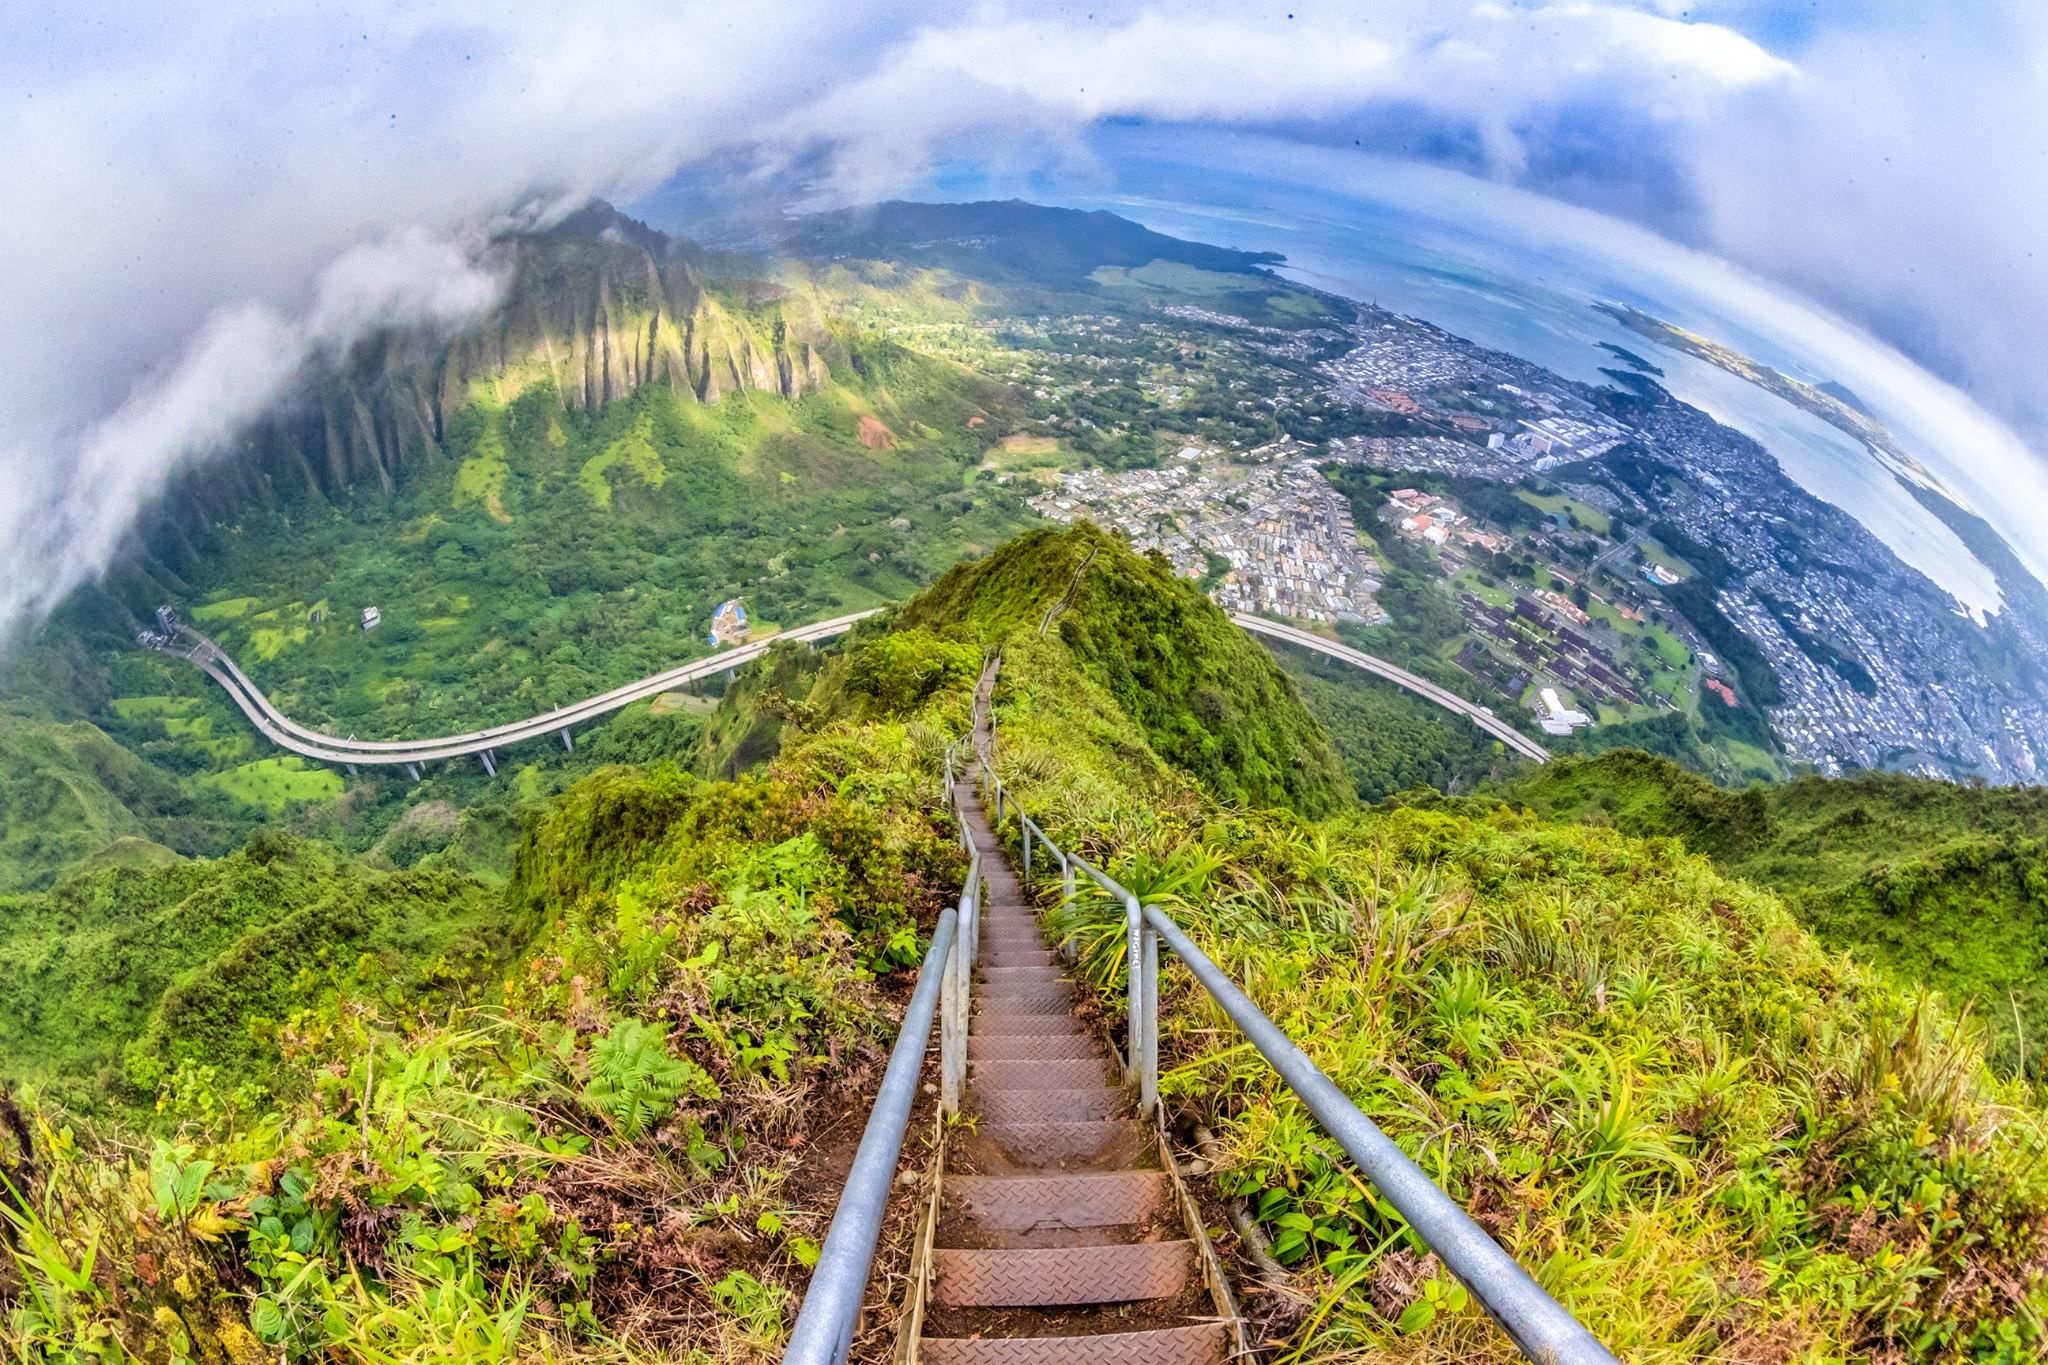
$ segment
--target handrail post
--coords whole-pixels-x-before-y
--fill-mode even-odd
[[[960,967],[963,956],[962,937],[957,934],[945,963],[941,989],[940,1016],[941,1035],[940,1058],[942,1111],[948,1117],[957,1114],[960,1106],[963,1077],[959,1054],[962,1050],[960,1000],[962,981]]]
[[[982,882],[980,853],[977,848],[970,862],[968,881],[963,905],[966,922],[967,954],[963,981],[970,979],[973,966],[978,959],[979,935],[982,917]]]
[[[1141,1111],[1150,1116],[1158,1107],[1159,971],[1158,933],[1148,924],[1143,924],[1141,962],[1143,974],[1143,1027],[1141,1038],[1139,1078]]]
[[[1125,903],[1127,923],[1126,927],[1127,977],[1128,993],[1126,1043],[1126,1073],[1130,1080],[1138,1080],[1142,1063],[1144,1023],[1144,989],[1142,913],[1138,897],[1127,894]]]
[[[1031,825],[1028,819],[1020,819],[1020,829],[1022,837],[1022,882],[1028,893],[1031,883]]]

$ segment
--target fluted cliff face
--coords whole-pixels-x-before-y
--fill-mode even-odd
[[[369,487],[388,491],[415,463],[439,458],[448,421],[475,395],[477,385],[504,379],[523,389],[545,379],[566,409],[595,409],[657,384],[709,404],[744,390],[798,397],[828,382],[836,349],[816,298],[756,280],[711,279],[700,269],[701,253],[605,210],[592,210],[563,230],[506,244],[514,260],[507,295],[491,316],[452,338],[393,332],[357,346],[339,372],[316,380],[300,399],[250,433],[236,451],[189,477],[169,495],[144,534],[148,557],[173,568],[220,524],[237,520],[254,500],[287,507],[307,499],[344,500]]]

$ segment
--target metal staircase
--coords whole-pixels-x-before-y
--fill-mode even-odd
[[[1032,819],[1012,806],[991,762],[993,662],[977,687],[970,760],[948,750],[946,783],[970,866],[958,909],[943,912],[785,1357],[785,1365],[842,1365],[862,1310],[869,1269],[934,1019],[940,1023],[941,1118],[895,1356],[906,1365],[1215,1365],[1251,1354],[1228,1285],[1165,1139],[1157,1097],[1158,957],[1162,943],[1174,952],[1386,1198],[1532,1360],[1560,1365],[1614,1365],[1614,1358],[1415,1165],[1166,917],[1081,858],[1059,848]],[[1074,898],[1077,876],[1087,876],[1127,908],[1130,997],[1123,1055],[1083,1020],[1059,951],[1045,939],[1030,892],[1035,844],[1041,877],[1057,868],[1064,900]],[[1022,876],[998,840],[1008,815],[1015,817]]]
[[[976,917],[971,1007],[966,1011],[964,1088],[954,1085],[963,1121],[943,1132],[897,1358],[910,1365],[1030,1365],[1054,1361],[1076,1365],[1218,1365],[1245,1348],[1221,1269],[1176,1175],[1154,1116],[1145,1114],[1106,1044],[1076,1014],[1077,997],[1058,954],[1043,939],[1036,908],[998,844],[973,781],[964,777],[954,787],[954,803],[980,870],[985,900]],[[988,739],[985,705],[978,705],[975,749],[984,752]]]

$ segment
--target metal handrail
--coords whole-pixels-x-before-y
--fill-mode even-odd
[[[949,908],[940,914],[912,999],[886,1068],[876,1101],[829,1228],[783,1360],[784,1365],[842,1365],[848,1355],[865,1299],[869,1273],[912,1109],[942,982],[951,976],[944,967],[957,945],[958,911]]]
[[[1078,868],[1125,905],[1129,929],[1127,974],[1131,987],[1126,1066],[1140,1086],[1141,1105],[1149,1112],[1157,1105],[1158,943],[1162,937],[1204,988],[1394,1208],[1472,1294],[1529,1359],[1551,1365],[1616,1365],[1616,1358],[1412,1160],[1156,905],[1139,908],[1139,899],[1104,872],[1058,846],[1012,799],[986,754],[978,754],[980,769],[997,797],[997,809],[1013,808],[1019,820],[1028,889],[1031,842],[1035,839],[1063,870],[1063,903],[1075,897],[1073,869]]]
[[[956,744],[945,751],[945,802],[953,810],[969,863],[958,906],[941,912],[858,1149],[782,1359],[784,1365],[843,1365],[851,1348],[915,1096],[935,1016],[941,1021],[941,1106],[947,1116],[957,1113],[967,1068],[968,995],[978,943],[981,902],[981,857],[964,820],[960,820],[954,787]]]

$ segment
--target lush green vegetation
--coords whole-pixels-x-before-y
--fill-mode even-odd
[[[1471,723],[1395,685],[1318,654],[1283,646],[1275,652],[1299,693],[1306,708],[1329,733],[1359,800],[1371,803],[1420,786],[1445,791],[1471,790],[1476,784],[1520,770],[1523,762]]]
[[[715,262],[661,241],[530,245],[517,288],[539,306],[606,294],[605,337],[673,337],[685,314],[726,356],[649,354],[624,388],[596,334],[569,337],[566,367],[516,330],[452,347],[433,387],[388,367],[175,504],[150,547],[0,664],[0,1353],[22,1361],[758,1359],[777,1348],[928,924],[959,876],[934,781],[987,649],[1003,651],[1002,765],[1056,832],[1177,913],[1359,1102],[1623,1353],[1644,1358],[2038,1359],[2048,1185],[2039,1085],[2048,1026],[2048,886],[2035,796],[1879,778],[1730,793],[1637,753],[1563,761],[1500,787],[1522,806],[1431,793],[1512,774],[1496,744],[1404,694],[1309,661],[1276,663],[1189,584],[1093,528],[1031,533],[978,558],[1030,518],[1021,501],[1052,463],[1151,463],[1176,442],[1403,429],[1311,400],[1264,407],[1291,379],[1223,327],[1189,351],[1121,315],[1172,298],[1286,327],[1314,322],[1322,303],[1245,258],[1090,217],[1081,232],[1010,208],[991,249],[901,216],[888,231],[942,245],[921,267],[850,261],[769,282],[697,278]],[[1311,1358],[1505,1359],[1504,1344],[1172,967],[1168,1085],[1176,1113],[1224,1136],[1223,1191],[1247,1198],[1310,1294],[1305,1309],[1266,1301],[1264,1327]],[[543,709],[696,653],[713,603],[738,595],[761,626],[907,597],[931,589],[831,654],[780,651],[713,700],[671,694],[505,764],[349,781],[277,756],[189,665],[131,648],[134,612],[173,597],[299,719],[365,735],[430,733]],[[1603,726],[1572,744],[1642,743],[1719,772],[1768,767],[1769,666],[1716,636],[1714,552],[1658,528],[1693,575],[1670,592],[1737,671],[1746,705]],[[1446,579],[1430,550],[1385,537],[1387,628],[1360,642],[1460,689],[1458,591],[1539,580],[1519,559]],[[1438,481],[1496,525],[1594,524],[1598,510],[1534,488]],[[1065,907],[1094,981],[1117,985],[1122,923],[1108,906]],[[670,294],[658,307],[636,257],[585,291],[583,265],[644,246]],[[1391,476],[1339,472],[1368,529]],[[1643,630],[1644,664],[1663,679],[1686,663],[1671,637]],[[1973,1010],[1968,1020],[1898,984],[1928,981]]]
[[[869,358],[865,392],[892,396],[880,414],[854,389],[833,389],[794,401],[741,393],[712,406],[655,386],[591,415],[563,409],[551,387],[538,384],[507,404],[475,402],[450,425],[446,456],[392,496],[311,515],[252,516],[192,588],[201,599],[232,592],[233,613],[194,613],[288,713],[310,725],[382,737],[437,733],[534,713],[703,652],[712,607],[737,595],[760,626],[791,625],[909,595],[965,546],[996,540],[1021,517],[1015,505],[962,489],[963,471],[980,460],[984,439],[965,422],[985,415],[966,380],[920,393],[935,375],[904,356]],[[863,418],[890,433],[886,450],[860,445]],[[466,491],[479,463],[492,468],[488,498]],[[366,633],[357,621],[364,606],[378,606],[384,624]]]
[[[0,962],[34,991],[0,1018],[0,1040],[23,1104],[0,1096],[0,1349],[19,1361],[758,1359],[778,1345],[837,1188],[835,1144],[853,1133],[930,920],[956,890],[961,866],[931,776],[946,735],[964,721],[979,651],[899,634],[836,661],[822,682],[814,658],[793,650],[772,673],[815,698],[737,693],[728,708],[783,709],[810,722],[765,769],[734,781],[706,782],[670,762],[593,772],[544,807],[528,829],[503,892],[446,872],[373,873],[319,846],[265,837],[230,858],[139,873],[103,873],[0,904]],[[126,1111],[88,1126],[63,1100]]]
[[[162,1092],[216,1084],[246,1096],[266,1092],[279,1061],[278,1037],[296,1015],[350,992],[399,1008],[427,985],[447,989],[491,971],[509,948],[506,918],[481,884],[459,876],[424,871],[378,875],[318,844],[266,833],[225,859],[99,869],[46,892],[0,898],[0,971],[11,984],[0,1005],[0,1075],[82,1108],[147,1104]]]
[[[1823,940],[1945,991],[1957,1007],[1973,1011],[1990,1034],[1999,1063],[2043,1078],[2048,1054],[2048,794],[2037,788],[1984,788],[1888,774],[1867,774],[1845,779],[1799,778],[1784,784],[1728,792],[1671,763],[1619,752],[1599,759],[1550,764],[1506,788],[1511,797],[1549,816],[1609,824],[1635,835],[1675,835],[1731,873],[1776,890]]]
[[[0,711],[0,892],[45,884],[60,871],[97,858],[126,863],[155,856],[222,851],[242,823],[231,799],[183,784],[178,777],[123,746],[87,721],[64,722]]]
[[[41,1048],[5,1124],[0,1339],[19,1360],[744,1360],[775,1352],[837,1189],[834,1145],[856,1126],[926,929],[961,874],[935,783],[940,749],[963,729],[984,650],[1002,649],[998,764],[1054,834],[1176,914],[1373,1117],[1624,1356],[2020,1360],[2040,1353],[2048,1135],[2036,1094],[1985,1070],[1974,1031],[1882,973],[1820,949],[1772,893],[1733,879],[1684,847],[1464,799],[1344,807],[1328,741],[1269,658],[1188,587],[1089,528],[1025,536],[827,654],[786,650],[731,691],[715,715],[651,706],[616,742],[693,755],[697,771],[753,768],[717,781],[668,760],[589,773],[543,806],[501,891],[445,871],[373,872],[314,844],[264,839],[225,860],[96,875],[5,904],[6,953],[42,944],[33,1030]],[[1171,962],[1164,1045],[1175,1122],[1204,1121],[1224,1139],[1219,1190],[1249,1200],[1305,1296],[1253,1301],[1303,1359],[1504,1360],[1513,1352]],[[1699,791],[1655,817],[1644,785],[1640,815],[1727,847],[1755,836],[1757,798]],[[1123,939],[1120,910],[1085,899],[1058,910],[1114,1018]],[[1218,709],[1187,684],[1175,640],[1233,680]],[[435,844],[448,821],[415,816],[387,837]],[[114,928],[65,955],[69,924],[103,915]],[[1120,636],[1138,672],[1108,666]],[[64,1098],[110,1111],[88,1125]]]
[[[1344,1088],[1625,1357],[2019,1359],[2039,1354],[2048,1132],[2035,1095],[1986,1071],[1975,1031],[1888,976],[1821,949],[1772,893],[1730,878],[1676,842],[1548,823],[1484,803],[1394,807],[1309,823],[1279,812],[1223,811],[1197,783],[1126,757],[1145,752],[1143,733],[1055,632],[1040,638],[1027,620],[1006,637],[998,713],[1002,768],[1054,835],[1176,913]],[[1313,1292],[1306,1314],[1278,1320],[1310,1358],[1513,1359],[1512,1348],[1406,1235],[1400,1218],[1350,1175],[1304,1112],[1185,977],[1169,966],[1166,1053],[1173,1104],[1219,1131],[1231,1152],[1222,1183],[1247,1197]],[[1114,907],[1085,903],[1065,913],[1089,974],[1119,1000],[1122,924]]]
[[[418,803],[516,807],[559,785],[562,760],[530,751],[504,784],[442,770],[409,795],[384,778],[351,783],[280,760],[188,665],[137,651],[131,635],[167,600],[230,649],[287,714],[344,735],[424,735],[532,713],[703,652],[711,608],[736,595],[762,629],[907,597],[961,557],[973,557],[1035,519],[1022,502],[1038,486],[1006,441],[1067,460],[1151,461],[1189,430],[1217,428],[1256,443],[1280,434],[1273,414],[1243,397],[1273,393],[1274,377],[1220,327],[1210,376],[1170,407],[1139,392],[1161,363],[1139,328],[1112,324],[1173,300],[1310,324],[1330,302],[1262,271],[1263,258],[1163,238],[1120,219],[1005,206],[976,210],[1005,245],[919,264],[851,259],[784,267],[705,254],[600,208],[518,248],[511,300],[488,324],[448,344],[393,337],[254,433],[232,457],[178,486],[144,531],[147,548],[0,660],[0,693],[27,723],[94,727],[110,739],[88,762],[55,761],[51,739],[0,734],[0,888],[43,886],[121,840],[147,840],[184,854],[219,854],[274,822],[366,852]],[[1041,308],[1064,320],[1090,313],[1109,369],[1047,398],[989,340]],[[912,214],[865,225],[876,232],[923,232]],[[503,874],[502,833],[476,866]],[[386,848],[405,853],[432,830],[414,829]],[[361,610],[375,606],[383,624],[361,631]]]
[[[1256,806],[1283,805],[1313,816],[1340,805],[1345,783],[1326,734],[1301,708],[1292,686],[1264,649],[1239,630],[1197,587],[1179,578],[1161,558],[1134,556],[1122,541],[1087,523],[1069,530],[1027,532],[997,556],[955,568],[903,614],[906,626],[955,621],[978,643],[994,645],[1023,630],[1058,636],[1078,663],[1142,729],[1151,751],[1201,781],[1220,798]]]

